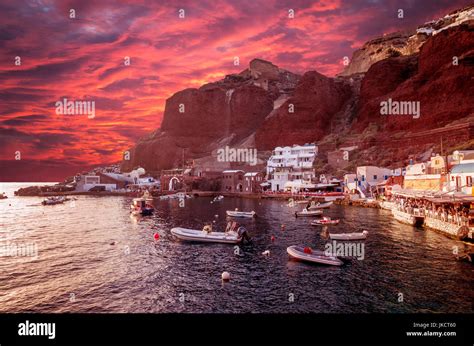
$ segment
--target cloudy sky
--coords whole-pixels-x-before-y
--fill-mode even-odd
[[[283,68],[300,73],[313,69],[331,77],[342,69],[342,57],[349,56],[366,41],[380,35],[403,29],[409,29],[471,3],[463,0],[355,0],[287,1],[269,0],[131,1],[38,1],[2,0],[0,4],[0,160],[0,181],[12,180],[16,173],[19,180],[44,180],[44,174],[52,174],[53,180],[89,165],[120,161],[123,152],[139,138],[159,127],[166,99],[177,91],[221,79],[227,74],[239,72],[247,67],[249,61],[256,57],[266,59]],[[95,116],[92,120],[85,115],[57,115],[55,103],[64,98],[71,100],[89,100],[95,102]],[[404,9],[405,19],[397,19],[398,8]],[[288,9],[294,9],[295,18],[288,18]],[[240,60],[240,66],[233,66],[236,55]],[[180,9],[184,9],[184,18],[179,17]],[[14,160],[19,151],[22,161]],[[130,65],[125,64],[125,57],[130,57]]]

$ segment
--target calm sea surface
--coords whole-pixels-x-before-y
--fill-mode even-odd
[[[40,197],[13,197],[13,191],[32,184],[1,184],[0,189],[11,198],[0,201],[0,246],[13,245],[29,249],[28,256],[0,256],[0,312],[255,312],[302,312],[335,313],[368,312],[474,312],[474,270],[471,264],[455,261],[452,254],[453,246],[458,246],[461,252],[469,246],[434,232],[414,228],[396,222],[387,211],[353,207],[332,206],[325,214],[342,219],[341,224],[330,229],[338,232],[368,229],[369,235],[365,243],[363,260],[354,259],[341,267],[313,265],[288,260],[287,246],[298,244],[324,249],[325,239],[321,228],[309,226],[310,218],[294,218],[294,210],[281,201],[225,198],[222,202],[210,204],[211,198],[187,199],[183,208],[176,200],[166,201],[155,200],[156,212],[153,217],[133,218],[129,212],[130,198],[76,196],[77,200],[54,206],[42,206]],[[169,230],[176,226],[201,229],[204,223],[215,220],[217,227],[224,227],[226,222],[225,210],[237,208],[257,212],[259,218],[243,222],[252,237],[252,244],[240,247],[240,255],[235,255],[233,245],[184,243],[173,239]],[[220,277],[223,270],[231,273],[231,281],[223,283]],[[264,250],[270,250],[270,256],[261,255]],[[154,239],[155,232],[160,235],[159,241]]]

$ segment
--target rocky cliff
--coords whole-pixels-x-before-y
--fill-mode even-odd
[[[262,159],[276,146],[317,142],[325,150],[331,150],[341,146],[358,145],[359,156],[352,164],[366,163],[393,166],[402,164],[409,154],[420,154],[430,150],[438,150],[441,137],[445,140],[444,149],[463,148],[472,144],[472,123],[474,119],[474,27],[472,19],[473,7],[451,13],[439,20],[421,25],[415,33],[395,34],[372,40],[355,53],[350,65],[337,78],[329,78],[315,71],[310,71],[301,76],[279,68],[272,63],[255,58],[246,70],[200,88],[179,91],[167,100],[161,128],[139,142],[131,151],[131,160],[123,162],[123,169],[128,170],[139,165],[153,171],[174,167],[182,162],[182,157],[196,159],[208,166],[216,162],[216,150],[225,146],[258,149]],[[381,115],[381,103],[390,99],[399,102],[414,102],[420,105],[419,117],[408,115]],[[232,166],[228,164],[216,168]]]

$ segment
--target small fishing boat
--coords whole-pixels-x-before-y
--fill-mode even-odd
[[[363,232],[344,233],[340,233],[336,234],[337,233],[329,233],[329,235],[330,239],[337,240],[365,240],[368,234],[368,231],[364,230]]]
[[[183,192],[177,192],[179,193],[165,195],[159,196],[160,200],[178,199],[187,199],[192,198],[190,195],[186,194]]]
[[[323,211],[321,210],[310,210],[304,209],[300,212],[295,212],[295,217],[308,217],[319,216],[323,214]]]
[[[219,232],[200,230],[189,229],[180,227],[176,227],[171,229],[171,233],[179,239],[184,241],[205,242],[219,243],[236,244],[241,242],[242,238],[237,232],[233,231],[223,232]]]
[[[224,196],[222,195],[218,195],[220,196],[216,196],[211,202],[211,203],[218,202],[224,199]]]
[[[338,258],[334,256],[330,256],[326,255],[323,251],[317,250],[310,249],[312,248],[293,245],[287,248],[287,252],[290,257],[294,259],[314,263],[325,264],[330,265],[341,266],[344,262]]]
[[[153,206],[148,203],[147,202],[145,198],[135,198],[130,206],[132,215],[140,215],[144,216],[152,214],[154,210]]]
[[[381,209],[390,210],[391,210],[396,206],[394,202],[384,201],[379,201],[379,205]]]
[[[256,215],[255,211],[247,212],[235,210],[233,211],[228,211],[230,210],[226,211],[226,214],[231,217],[248,218],[252,218],[256,216]]]
[[[340,220],[338,219],[332,219],[328,217],[324,217],[321,219],[312,221],[311,224],[311,225],[315,226],[324,225],[335,225],[339,224]]]
[[[146,202],[151,204],[153,201],[153,197],[148,190],[145,190],[144,194],[143,194],[142,198],[145,199]]]
[[[67,200],[66,197],[62,196],[56,197],[52,196],[54,197],[49,197],[42,201],[42,205],[52,205],[61,204],[65,202]]]
[[[309,210],[320,209],[325,209],[330,208],[330,206],[334,203],[332,202],[326,202],[322,203],[316,202],[318,203],[312,203],[310,207],[309,206]]]

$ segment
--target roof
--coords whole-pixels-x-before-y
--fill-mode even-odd
[[[466,163],[462,164],[454,165],[451,170],[451,173],[474,173],[474,163]]]
[[[246,172],[244,176],[247,177],[257,176],[259,173],[260,172],[248,172],[247,174]]]

